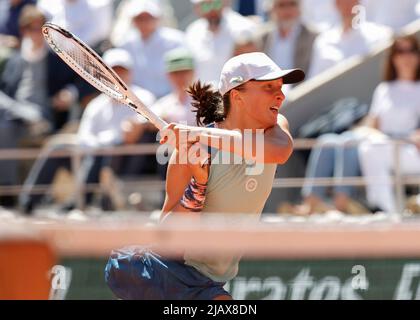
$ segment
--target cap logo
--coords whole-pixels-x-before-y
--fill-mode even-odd
[[[244,81],[243,77],[239,76],[235,77],[233,77],[230,81],[229,80],[230,84],[236,84],[243,83]]]

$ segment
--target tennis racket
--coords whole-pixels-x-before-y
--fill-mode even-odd
[[[49,45],[60,58],[67,64],[78,74],[89,83],[100,91],[112,98],[130,107],[136,112],[144,117],[160,130],[168,124],[155,114],[146,106],[140,100],[111,68],[105,64],[101,57],[75,35],[59,26],[52,23],[45,23],[42,28],[43,35]]]

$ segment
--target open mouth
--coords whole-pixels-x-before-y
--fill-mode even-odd
[[[277,113],[279,112],[279,107],[277,106],[272,106],[274,107],[270,107],[270,110]]]

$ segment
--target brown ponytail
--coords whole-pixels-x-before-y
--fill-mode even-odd
[[[214,122],[220,122],[224,120],[229,110],[230,103],[229,92],[222,97],[220,93],[216,90],[213,90],[209,84],[203,84],[199,81],[197,81],[188,88],[187,93],[192,97],[193,101],[191,104],[196,115],[196,121],[198,126],[206,125],[210,124]]]

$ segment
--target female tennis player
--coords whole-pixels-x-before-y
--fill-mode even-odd
[[[292,140],[285,117],[278,114],[285,97],[282,92],[283,84],[296,83],[303,80],[305,75],[301,69],[282,70],[267,55],[257,52],[236,56],[225,63],[221,74],[218,91],[212,90],[210,85],[203,85],[199,82],[192,85],[189,90],[197,116],[197,124],[207,127],[194,127],[171,123],[161,131],[161,143],[169,143],[176,148],[169,162],[166,185],[166,197],[162,212],[162,223],[169,222],[172,216],[189,214],[200,216],[213,213],[233,214],[243,213],[259,216],[271,191],[277,165],[286,162],[292,153]],[[239,256],[213,256],[199,255],[186,251],[181,261],[169,260],[155,254],[146,248],[130,247],[112,253],[105,270],[106,281],[116,296],[122,299],[191,299],[224,300],[232,299],[231,295],[223,289],[224,284],[235,277],[238,271]],[[190,161],[186,164],[180,163],[181,157],[191,151],[196,144],[204,145],[210,156],[206,165]],[[249,161],[244,160],[252,160],[261,166],[258,174],[248,175]],[[234,154],[244,161],[234,163],[221,161],[226,154]],[[262,152],[258,152],[257,141],[263,142]],[[246,131],[251,132],[251,139],[245,139]]]

